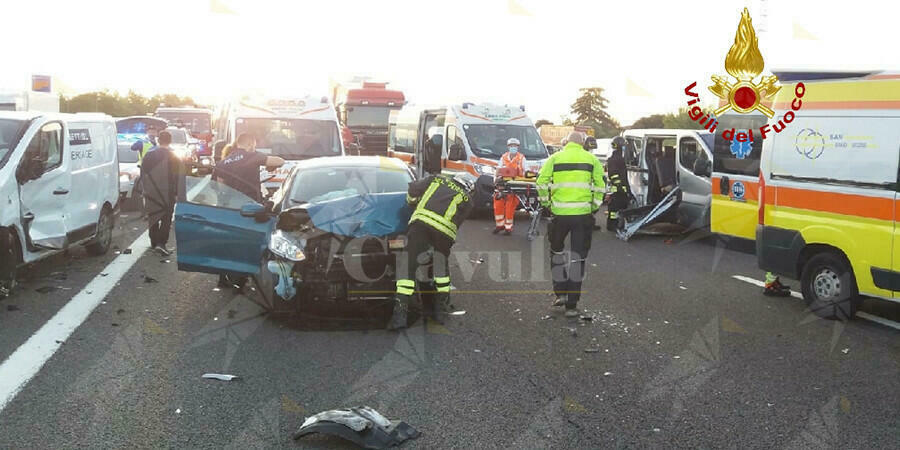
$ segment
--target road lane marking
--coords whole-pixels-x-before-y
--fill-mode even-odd
[[[88,317],[149,247],[149,234],[145,231],[129,246],[131,254],[121,253],[106,266],[98,275],[73,297],[50,319],[0,365],[0,413],[27,384],[70,336]]]
[[[900,330],[900,323],[864,312],[860,311],[856,313],[856,317],[871,321],[885,326]],[[765,288],[765,282],[741,275],[733,275],[731,278],[761,287]],[[802,294],[792,290],[791,296],[802,300]]]

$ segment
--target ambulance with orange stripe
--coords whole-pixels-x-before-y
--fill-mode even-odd
[[[231,143],[239,135],[246,132],[254,135],[257,142],[257,151],[286,159],[286,164],[272,173],[262,170],[260,176],[265,188],[271,191],[277,189],[297,161],[319,157],[344,155],[345,151],[340,134],[340,127],[334,105],[325,97],[306,96],[298,98],[278,98],[251,100],[247,99],[225,106],[220,113],[221,117],[217,120],[217,136],[224,140],[216,144],[217,150],[224,143]]]
[[[804,298],[812,311],[823,317],[845,319],[853,317],[862,295],[900,302],[900,230],[897,226],[900,202],[898,195],[898,164],[900,160],[900,74],[879,73],[849,79],[803,80],[806,90],[801,108],[787,130],[769,136],[762,142],[757,180],[744,186],[744,203],[719,216],[727,219],[718,226],[744,232],[746,217],[742,216],[752,203],[757,203],[755,232],[757,256],[760,268],[799,280]],[[785,82],[774,101],[775,117],[770,124],[785,116],[794,98],[795,84]],[[729,176],[731,184],[744,180],[745,174]],[[731,186],[731,199],[719,201],[737,203]],[[739,166],[723,164],[719,168],[733,169]],[[743,172],[753,168],[744,164]]]
[[[507,141],[512,137],[520,142],[519,151],[525,158],[524,168],[526,173],[531,172],[536,174],[549,156],[548,151],[532,121],[526,114],[524,106],[514,106],[485,103],[464,103],[447,107],[444,120],[442,172],[450,173],[466,171],[477,177],[475,200],[477,207],[491,207],[495,174],[501,157],[507,152]]]

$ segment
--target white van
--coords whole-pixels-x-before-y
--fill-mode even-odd
[[[33,262],[76,245],[84,244],[89,252],[97,255],[105,253],[110,246],[114,220],[114,212],[119,192],[118,180],[119,174],[116,141],[116,127],[112,118],[103,114],[43,114],[35,112],[0,112],[0,201],[3,205],[0,212],[0,259],[16,263],[5,265],[10,273],[0,274],[0,291],[8,292],[14,281],[16,264]]]
[[[537,173],[549,154],[536,129],[526,113],[524,106],[511,106],[505,105],[464,103],[447,107],[422,109],[417,115],[398,114],[391,125],[395,130],[405,129],[408,137],[411,130],[416,130],[415,139],[408,140],[413,144],[405,147],[406,151],[414,151],[417,156],[412,159],[420,176],[424,173],[422,153],[426,139],[432,139],[442,147],[442,172],[451,174],[457,172],[466,171],[477,177],[477,188],[474,197],[478,208],[491,208],[495,173],[501,157],[507,150],[507,140],[514,137],[520,141],[520,151],[526,159],[524,166],[525,171]],[[389,148],[389,156],[400,151],[395,142]],[[435,127],[442,131],[436,132]]]
[[[678,223],[691,228],[700,228],[708,226],[711,196],[711,179],[713,134],[704,130],[676,129],[633,129],[622,132],[627,144],[625,155],[629,184],[637,200],[638,206],[657,204],[665,198],[665,185],[674,185],[680,189],[681,200],[679,204],[677,218]],[[657,163],[651,156],[654,149],[664,151],[664,155]]]
[[[345,151],[340,133],[340,126],[334,106],[326,97],[307,96],[303,98],[275,99],[256,101],[240,101],[223,107],[217,119],[217,137],[221,139],[214,146],[215,160],[219,160],[222,147],[247,131],[256,137],[257,151],[286,159],[286,164],[272,173],[263,170],[260,175],[266,189],[271,190],[277,189],[297,161],[319,157],[344,155]]]

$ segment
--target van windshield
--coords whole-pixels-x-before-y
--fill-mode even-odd
[[[236,136],[249,131],[256,139],[258,150],[264,153],[282,157],[289,160],[304,159],[323,156],[337,156],[341,154],[341,143],[336,124],[331,121],[296,119],[248,118],[236,120]]]
[[[191,133],[200,134],[208,134],[211,130],[211,115],[206,112],[178,111],[159,111],[156,115],[161,118],[165,119],[169,124],[178,127],[183,127],[189,129]]]
[[[498,159],[507,152],[507,140],[513,138],[519,139],[520,145],[519,150],[527,160],[540,160],[548,157],[548,153],[536,130],[530,126],[522,126],[491,124],[469,124],[462,126],[471,149],[476,156],[491,159]]]
[[[17,145],[22,133],[22,129],[26,122],[21,120],[0,119],[0,169],[5,165],[8,158]]]

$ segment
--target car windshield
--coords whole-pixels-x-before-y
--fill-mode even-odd
[[[236,120],[236,132],[237,136],[248,131],[256,138],[258,151],[288,159],[303,159],[322,156],[336,156],[341,154],[341,144],[336,123],[329,121],[298,119],[247,118]]]
[[[412,181],[410,173],[402,168],[366,166],[354,167],[326,167],[297,170],[290,197],[290,201],[295,204],[300,204],[309,202],[313,203],[363,194],[407,192],[408,183]]]
[[[547,150],[533,126],[522,126],[491,124],[466,124],[463,128],[471,149],[476,156],[492,159],[498,159],[507,152],[507,140],[513,138],[519,139],[520,145],[519,150],[527,160],[538,160],[548,158]]]
[[[15,148],[21,136],[22,128],[26,122],[21,120],[0,119],[0,169],[5,165],[9,155]]]
[[[155,115],[168,121],[170,125],[188,128],[191,133],[206,134],[211,131],[211,122],[209,113],[201,112],[169,111],[160,111]]]
[[[392,108],[388,107],[370,106],[348,106],[346,110],[347,114],[346,124],[350,127],[378,127],[387,128],[389,116]]]

